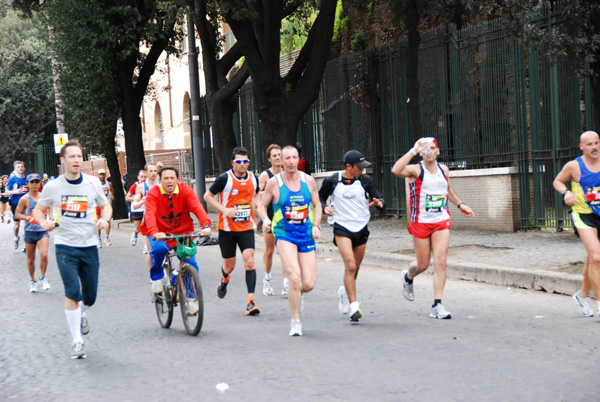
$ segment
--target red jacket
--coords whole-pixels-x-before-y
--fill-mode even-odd
[[[165,193],[160,184],[153,187],[149,190],[146,196],[144,217],[140,230],[143,235],[148,236],[152,236],[160,232],[180,235],[189,233],[194,231],[193,221],[189,213],[193,213],[199,220],[202,226],[211,225],[211,222],[206,212],[192,188],[180,181],[172,194]]]

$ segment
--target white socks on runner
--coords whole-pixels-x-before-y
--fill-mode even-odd
[[[80,307],[76,308],[78,309],[72,310],[65,310],[65,314],[68,322],[69,329],[73,339],[73,343],[78,342],[83,342],[81,334],[81,321],[82,311]]]
[[[269,272],[269,274],[265,274],[265,277],[263,277],[267,280],[271,280],[272,278],[272,276]]]

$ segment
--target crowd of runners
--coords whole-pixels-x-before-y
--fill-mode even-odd
[[[340,313],[357,323],[363,316],[360,307],[357,279],[368,241],[371,207],[385,208],[384,196],[364,170],[372,164],[356,149],[344,153],[342,169],[324,179],[320,187],[312,176],[301,169],[302,163],[298,147],[272,144],[265,151],[270,167],[258,175],[249,170],[249,153],[243,146],[231,151],[231,169],[217,176],[202,198],[218,213],[217,232],[222,261],[216,297],[224,299],[235,268],[238,247],[242,258],[248,295],[244,313],[252,317],[261,314],[255,295],[257,277],[255,261],[255,237],[257,229],[262,230],[264,238],[262,292],[266,297],[275,295],[273,261],[276,249],[282,266],[280,294],[287,296],[291,321],[289,336],[302,336],[303,330],[301,320],[305,295],[314,288],[317,278],[316,240],[321,237],[321,218],[326,215],[333,226],[334,243],[338,248],[345,267],[337,292]],[[30,292],[49,291],[51,286],[46,274],[48,263],[49,233],[54,232],[55,255],[65,292],[65,313],[72,338],[72,358],[86,357],[82,335],[89,333],[90,326],[87,311],[96,301],[100,263],[98,248],[111,246],[110,236],[114,190],[103,168],[91,175],[82,173],[83,158],[80,143],[70,140],[59,153],[65,173],[54,180],[36,173],[27,173],[23,161],[15,161],[12,176],[2,176],[0,214],[3,223],[13,225],[15,250],[19,251],[22,232]],[[449,208],[452,203],[466,217],[475,217],[475,213],[455,192],[450,182],[448,167],[438,162],[439,146],[434,137],[420,138],[409,151],[398,159],[392,169],[393,174],[406,179],[410,190],[410,211],[408,231],[412,236],[416,260],[400,274],[403,296],[409,301],[415,300],[414,279],[427,269],[433,256],[433,297],[429,317],[448,320],[453,316],[442,304],[451,226]],[[134,227],[130,240],[132,248],[143,242],[152,292],[158,297],[163,290],[163,260],[172,243],[157,240],[170,234],[187,234],[194,231],[193,213],[199,222],[202,236],[211,236],[212,223],[193,189],[180,181],[177,168],[150,163],[137,173],[137,181],[128,189],[126,197]],[[582,156],[566,164],[553,185],[564,197],[565,204],[571,206],[574,225],[588,252],[582,288],[573,297],[584,317],[594,317],[589,290],[597,295],[600,289],[600,139],[594,131],[581,134]],[[36,274],[36,253],[39,253],[39,274]],[[192,257],[188,262],[198,270],[196,259]],[[419,163],[409,163],[419,155]],[[600,315],[600,302],[595,315]]]

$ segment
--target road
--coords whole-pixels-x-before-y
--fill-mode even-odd
[[[319,259],[317,286],[306,298],[302,337],[288,337],[289,319],[287,300],[279,295],[281,274],[278,256],[274,269],[276,297],[262,296],[262,259],[257,254],[258,278],[256,302],[263,312],[257,317],[245,316],[245,282],[240,260],[232,276],[227,297],[218,301],[214,291],[219,278],[220,256],[218,246],[198,248],[205,299],[205,322],[199,337],[187,336],[178,310],[171,329],[161,329],[156,319],[141,244],[134,248],[129,245],[129,233],[114,230],[111,236],[114,246],[101,249],[101,270],[98,302],[89,312],[91,332],[85,339],[88,359],[70,360],[70,339],[63,310],[63,290],[51,249],[48,275],[53,286],[51,291],[29,294],[24,252],[13,250],[10,226],[1,224],[0,312],[4,318],[0,326],[0,400],[35,401],[173,400],[224,401],[338,401],[582,401],[597,400],[600,393],[598,362],[600,318],[583,319],[570,297],[461,281],[448,281],[443,305],[454,314],[452,320],[436,320],[428,317],[432,296],[431,275],[420,276],[415,282],[416,301],[408,302],[401,296],[400,271],[368,266],[360,271],[358,287],[363,319],[354,325],[338,312],[336,292],[342,277],[343,266],[337,261]],[[222,393],[214,387],[225,382],[230,388]]]

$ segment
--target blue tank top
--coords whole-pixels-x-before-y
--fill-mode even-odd
[[[38,224],[31,224],[30,222],[26,221],[25,220],[25,225],[24,230],[27,231],[35,232],[39,232],[46,231]],[[23,212],[24,215],[29,216],[27,217],[32,216],[31,213],[38,203],[30,197],[28,193],[26,196],[28,197],[29,205]]]
[[[593,213],[600,216],[600,172],[596,173],[590,172],[586,166],[581,156],[576,158],[579,164],[581,175],[579,183],[583,192],[585,199],[585,201]]]
[[[304,240],[309,241],[313,239],[312,234],[312,229],[314,218],[314,211],[310,208],[311,198],[311,194],[306,181],[305,173],[299,171],[301,179],[301,185],[299,191],[293,192],[286,186],[280,173],[275,176],[279,186],[279,199],[277,203],[273,202],[274,213],[271,226],[273,235],[277,238],[292,238],[296,240]]]

